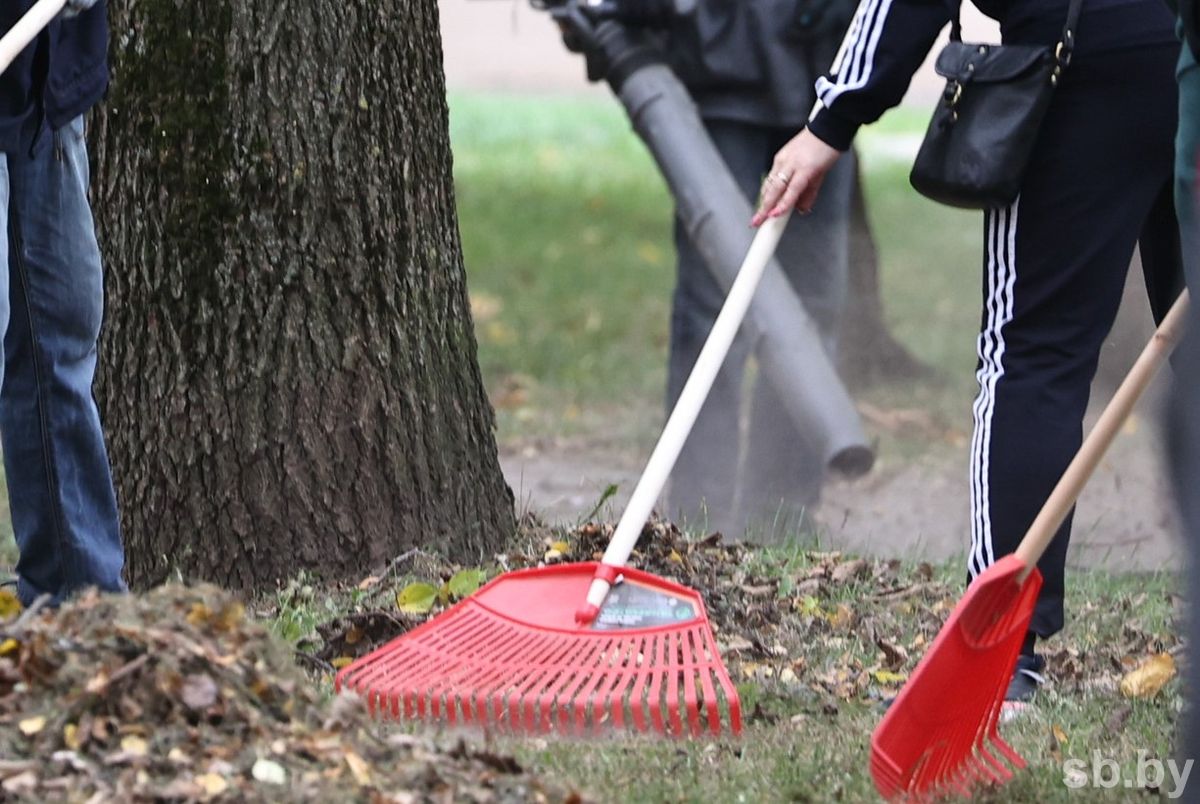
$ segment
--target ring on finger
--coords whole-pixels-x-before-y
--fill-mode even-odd
[[[771,176],[782,184],[786,186],[790,181],[791,175],[785,172],[781,171]]]

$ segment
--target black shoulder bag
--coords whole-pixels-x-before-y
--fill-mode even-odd
[[[1075,33],[1082,0],[1071,0],[1062,36],[1056,46],[971,44],[962,42],[958,4],[952,24],[951,39],[936,60],[935,71],[948,80],[911,171],[910,180],[915,190],[935,201],[955,207],[983,209],[1007,206],[1016,199],[1037,134],[1061,75],[1068,65],[1075,45]]]

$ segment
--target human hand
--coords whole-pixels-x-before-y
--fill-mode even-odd
[[[795,207],[802,215],[810,212],[826,175],[842,154],[805,129],[781,148],[776,155],[771,169],[762,187],[760,203],[750,225],[758,227],[769,218],[787,214]]]
[[[67,0],[63,12],[63,16],[71,17],[88,10],[95,6],[98,0]]]

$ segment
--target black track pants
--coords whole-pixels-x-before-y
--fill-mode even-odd
[[[998,558],[1013,552],[1082,442],[1082,420],[1102,345],[1115,319],[1134,248],[1140,241],[1147,286],[1156,318],[1164,314],[1181,286],[1178,237],[1173,204],[1173,140],[1178,113],[1174,71],[1178,48],[1153,46],[1079,57],[1070,65],[1044,123],[1018,200],[1009,207],[986,212],[982,322],[978,345],[978,390],[970,455],[972,541],[967,567],[972,578]],[[1042,637],[1063,627],[1064,570],[1071,524],[1069,518],[1039,564],[1045,582],[1030,629]]]

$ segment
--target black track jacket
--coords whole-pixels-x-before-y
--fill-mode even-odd
[[[876,119],[901,100],[911,80],[957,7],[953,0],[862,0],[829,73],[816,82],[817,104],[809,120],[809,128],[819,139],[840,150],[847,150],[859,127]],[[1082,0],[1082,10],[1076,34],[1076,55],[1132,47],[1176,43],[1173,16],[1161,0]],[[1066,19],[1068,0],[976,0],[981,11],[1000,22],[1003,40],[1008,43],[1052,45],[1059,40]]]

